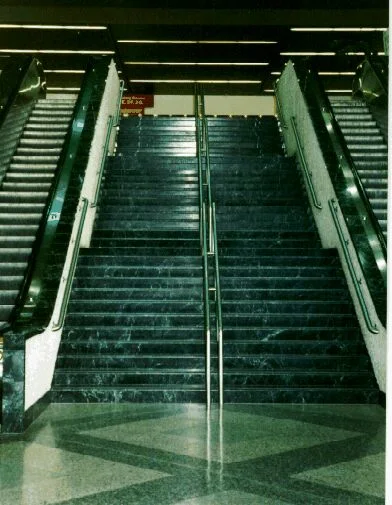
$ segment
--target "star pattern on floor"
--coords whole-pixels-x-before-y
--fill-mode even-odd
[[[0,444],[0,488],[2,505],[14,504],[37,505],[56,503],[71,505],[156,505],[307,505],[380,505],[384,503],[384,456],[385,412],[378,406],[226,405],[222,413],[214,407],[209,414],[202,405],[107,405],[51,405],[26,433],[23,441]]]

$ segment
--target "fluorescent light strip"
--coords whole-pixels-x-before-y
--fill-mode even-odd
[[[355,75],[355,72],[339,72],[325,71],[321,71],[317,73],[319,74],[317,75],[326,76],[351,76]],[[281,75],[281,72],[276,72],[271,72],[271,75]]]
[[[277,41],[243,41],[221,40],[153,40],[145,39],[147,40],[129,39],[124,39],[120,40],[117,40],[117,43],[130,44],[277,44]]]
[[[285,56],[334,56],[337,54],[334,52],[281,52],[280,55]]]
[[[322,72],[321,71],[317,73],[320,75],[327,76],[351,76],[355,75],[355,72],[326,72],[328,71]]]
[[[334,52],[281,52],[280,55],[285,56],[334,56],[337,54]],[[344,53],[347,56],[363,56],[366,54],[363,52],[348,52]],[[378,52],[377,54],[381,56],[386,54],[383,52]]]
[[[259,84],[263,81],[249,80],[190,80],[172,79],[168,80],[158,79],[133,79],[128,82],[135,83],[194,83],[217,84]]]
[[[114,54],[114,51],[108,51],[104,50],[100,51],[96,50],[53,50],[47,49],[49,50],[33,49],[0,49],[0,53],[11,53],[15,54],[19,53],[26,54],[24,53],[31,54],[29,53],[52,54],[96,54],[100,55],[105,54]]]
[[[291,28],[291,31],[298,32],[376,32],[383,31],[381,32],[387,31],[387,28],[369,28],[371,27],[363,28],[327,28],[323,27],[325,28]]]
[[[48,86],[47,91],[80,91],[80,87],[49,87]]]
[[[245,62],[241,63],[237,62],[159,62],[153,61],[149,62],[141,61],[143,62],[127,61],[123,64],[130,65],[149,65],[153,66],[157,65],[176,66],[267,66],[270,64],[267,62],[256,62],[258,63]]]
[[[45,73],[64,74],[84,74],[85,72],[85,70],[45,70]]]
[[[346,93],[350,94],[352,93],[352,89],[326,89],[328,90],[324,90],[328,93]]]
[[[68,30],[105,30],[108,28],[105,26],[97,26],[75,25],[35,25],[13,24],[0,24],[0,28],[21,29],[45,29]]]

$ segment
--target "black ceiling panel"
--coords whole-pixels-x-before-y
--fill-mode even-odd
[[[291,0],[241,0],[241,9],[298,9],[325,9],[326,7],[330,9],[337,9],[342,8],[356,10],[360,8],[369,8],[369,0],[345,0],[343,6],[341,0],[328,0],[328,2],[317,0],[296,0],[296,3]],[[125,8],[146,8],[146,2],[142,0],[134,0],[131,2],[128,0],[3,0],[2,5],[41,6],[56,6],[102,7]],[[238,0],[194,0],[186,2],[186,7],[190,9],[204,9],[208,10],[223,9],[239,9]],[[148,8],[153,8],[184,9],[184,4],[183,0],[149,0],[148,4]],[[373,0],[371,4],[373,8],[388,8],[388,0]]]
[[[84,70],[90,57],[77,51],[115,51],[115,59],[125,78],[136,80],[191,80],[262,81],[262,83],[210,83],[208,89],[210,94],[269,94],[274,80],[279,76],[273,74],[281,71],[292,53],[333,53],[329,55],[311,56],[318,72],[336,74],[321,76],[327,88],[332,90],[347,89],[351,86],[352,76],[338,73],[354,72],[364,57],[360,55],[347,56],[346,53],[383,52],[383,31],[360,31],[335,29],[341,27],[386,27],[388,22],[388,2],[384,0],[344,0],[319,1],[315,0],[243,0],[240,5],[232,0],[200,0],[185,4],[177,0],[149,0],[147,9],[143,0],[1,0],[0,17],[2,23],[87,25],[93,23],[104,26],[108,23],[107,30],[8,28],[0,24],[0,51],[13,50],[8,54],[33,49],[47,70]],[[193,83],[155,83],[129,83],[132,89],[150,89],[157,93],[193,93]],[[57,73],[47,72],[48,86],[71,88],[80,86],[82,73]],[[293,27],[334,27],[334,31],[305,31],[289,30]],[[47,54],[39,51],[75,51],[70,54]],[[183,63],[211,63],[216,65],[177,65]],[[257,41],[275,41],[275,44],[248,43]],[[251,65],[227,65],[227,63],[247,63]],[[178,63],[173,65],[151,64],[156,63]],[[269,63],[265,67],[256,63]],[[133,40],[123,44],[121,40]],[[124,61],[136,63],[124,65]]]
[[[232,80],[255,80],[259,81],[264,79],[270,73],[263,67],[252,67],[202,66],[182,66],[175,69],[172,67],[159,65],[153,66],[146,65],[140,66],[133,66],[127,68],[127,74],[130,79],[144,79],[148,80],[153,79],[190,79],[194,80],[201,79],[208,79],[215,80],[219,79]]]
[[[0,48],[5,49],[39,49],[43,50],[47,49],[60,50],[64,49],[69,50],[91,50],[96,51],[113,49],[110,47],[110,41],[105,30],[67,30],[45,29],[41,30],[37,29],[14,29],[0,28]]]
[[[249,46],[241,44],[237,45],[227,44],[215,44],[211,45],[187,44],[119,44],[119,51],[123,61],[146,62],[224,62],[232,63],[241,62],[267,62],[279,53],[277,46],[273,45],[253,45]]]

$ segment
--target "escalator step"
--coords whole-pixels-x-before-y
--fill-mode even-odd
[[[53,171],[48,173],[33,173],[26,175],[22,173],[7,173],[5,180],[8,182],[18,182],[23,183],[28,181],[29,183],[32,182],[38,183],[39,182],[50,182],[54,176]]]
[[[14,193],[19,191],[23,192],[31,190],[37,189],[37,183],[35,182],[25,182],[21,183],[11,182],[4,182],[2,186],[5,192],[14,192]],[[45,183],[40,183],[38,188],[40,191],[44,190],[49,191],[50,187],[51,187],[51,183]]]
[[[32,191],[19,191],[16,193],[13,191],[5,191],[1,192],[1,202],[13,202],[17,203],[38,202],[45,202],[47,198],[47,192],[37,191],[36,192]]]
[[[39,171],[46,172],[54,172],[58,166],[54,163],[50,164],[28,163],[11,163],[10,165],[9,172],[21,172],[21,173],[25,172],[28,174],[35,171],[35,172]]]
[[[54,152],[51,154],[46,154],[46,149],[34,150],[33,152],[30,150],[25,151],[21,149],[18,149],[18,154],[14,155],[12,159],[13,163],[20,162],[23,164],[30,163],[42,164],[46,164],[57,163],[59,158],[60,149],[58,153]]]

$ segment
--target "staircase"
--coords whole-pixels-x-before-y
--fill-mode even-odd
[[[121,120],[117,154],[108,163],[100,195],[98,216],[95,225],[90,249],[82,250],[79,259],[52,386],[52,399],[56,402],[165,402],[205,402],[205,352],[202,295],[202,263],[200,254],[198,170],[196,156],[195,123],[193,118],[142,117]]]
[[[309,211],[309,207],[293,160],[282,156],[279,134],[275,118],[209,118],[210,147],[213,199],[216,203],[222,301],[224,346],[224,402],[278,402],[357,403],[378,401],[378,390],[349,295],[336,251],[322,249]]]
[[[387,235],[387,190],[388,168],[388,149],[383,136],[366,103],[359,101],[331,101],[335,117],[338,122],[347,143],[348,148],[375,215],[386,238]]]
[[[38,100],[27,122],[15,153],[0,188],[0,328],[5,326],[11,313],[24,278],[24,274],[55,173],[65,137],[74,108],[74,101],[51,98]]]

